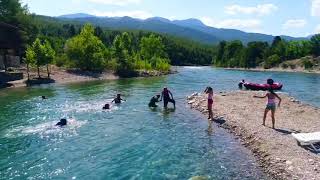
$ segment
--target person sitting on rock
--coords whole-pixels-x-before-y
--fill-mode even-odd
[[[57,123],[56,126],[58,126],[62,127],[66,125],[67,125],[67,120],[64,118],[60,120],[61,121]]]
[[[157,102],[161,101],[158,99],[160,99],[160,95],[159,94],[157,95],[152,97],[148,105],[150,107],[157,107],[156,101]]]

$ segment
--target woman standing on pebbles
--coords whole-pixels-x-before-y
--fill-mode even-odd
[[[213,113],[212,109],[213,105],[213,89],[211,87],[207,87],[204,92],[207,94],[208,94],[208,100],[207,105],[209,113],[209,115],[208,119],[211,119],[212,121],[213,117]]]
[[[263,122],[263,126],[265,126],[265,122],[267,114],[271,109],[272,124],[272,128],[275,129],[275,117],[276,103],[275,99],[277,98],[279,100],[278,105],[279,108],[281,103],[281,98],[274,92],[272,88],[271,88],[267,91],[270,91],[264,96],[256,96],[255,94],[254,98],[268,98],[266,108],[264,113]]]

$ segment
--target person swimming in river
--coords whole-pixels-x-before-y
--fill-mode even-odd
[[[63,126],[67,125],[67,120],[64,118],[60,120],[56,125],[57,126],[63,127]]]
[[[212,121],[213,117],[213,110],[212,112],[213,104],[213,91],[212,87],[207,87],[204,92],[207,94],[208,94],[207,102],[207,106],[209,113],[208,119],[211,119]]]
[[[160,100],[160,95],[159,94],[157,95],[152,97],[148,105],[150,107],[154,107],[152,108],[158,107],[156,103],[160,101],[159,98]]]
[[[121,94],[117,94],[117,96],[112,102],[116,103],[114,104],[119,104],[123,101],[125,101],[125,100],[121,98]]]
[[[109,105],[108,103],[104,105],[103,110],[109,110],[110,108],[110,103]]]
[[[266,117],[269,111],[271,111],[272,124],[272,128],[275,129],[275,120],[276,102],[276,97],[279,100],[278,105],[279,108],[282,100],[275,92],[274,92],[272,88],[270,88],[267,93],[263,96],[256,96],[255,94],[254,98],[267,98],[267,104],[264,113],[263,120],[263,124],[261,125],[265,126]]]
[[[172,103],[173,103],[175,109],[175,101],[171,92],[167,87],[164,87],[164,88],[161,94],[161,100],[160,100],[161,102],[163,98],[164,105],[164,109],[165,107],[166,109],[169,102]]]
[[[42,99],[47,99],[47,97],[45,96],[41,96]]]

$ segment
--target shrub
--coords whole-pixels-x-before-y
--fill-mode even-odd
[[[292,69],[296,69],[296,65],[294,64],[289,64],[289,67]]]
[[[311,60],[309,60],[305,59],[305,61],[304,59],[302,63],[305,69],[311,69],[313,66],[313,62],[312,64]]]
[[[278,55],[274,54],[274,55],[268,57],[264,64],[264,68],[267,69],[271,68],[279,64],[281,61],[280,57]]]
[[[286,63],[284,63],[280,66],[284,69],[286,69],[290,66]]]

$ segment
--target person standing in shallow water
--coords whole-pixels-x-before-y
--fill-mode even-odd
[[[272,88],[270,88],[267,93],[263,96],[256,96],[255,94],[254,98],[267,98],[267,103],[264,114],[263,119],[263,124],[261,125],[265,126],[266,117],[269,111],[271,110],[272,124],[272,128],[275,129],[275,119],[276,103],[276,97],[279,100],[278,105],[279,108],[282,101],[280,97],[274,92]]]
[[[207,94],[208,94],[207,102],[207,106],[209,113],[208,119],[211,119],[212,121],[213,117],[213,110],[212,112],[213,104],[213,89],[211,87],[207,87],[204,92]]]
[[[117,97],[111,102],[114,102],[116,104],[121,104],[122,101],[126,101],[125,100],[121,98],[121,94],[117,94]]]
[[[164,108],[167,108],[167,106],[169,102],[173,103],[175,109],[175,101],[171,92],[167,87],[164,87],[164,88],[161,94],[161,100],[160,100],[161,102],[163,98],[164,104]]]

